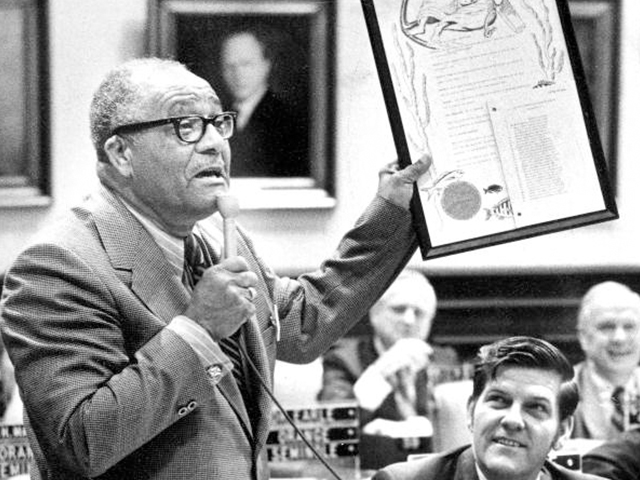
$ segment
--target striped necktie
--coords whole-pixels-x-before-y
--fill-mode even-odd
[[[619,386],[614,389],[611,399],[614,409],[612,416],[612,422],[615,427],[620,431],[624,431],[626,426],[625,423],[625,410],[624,406],[625,400],[625,388],[620,386]]]
[[[209,251],[202,243],[203,241],[196,235],[192,233],[184,238],[184,252],[185,260],[183,282],[187,286],[193,289],[200,279],[205,269],[214,264],[214,260],[204,253]],[[239,328],[232,336],[222,339],[218,342],[220,347],[225,354],[231,361],[233,365],[233,373],[237,384],[245,400],[245,404],[248,404],[247,399],[248,394],[245,369],[240,347],[242,332],[242,328]]]

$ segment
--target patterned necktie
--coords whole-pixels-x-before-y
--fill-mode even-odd
[[[625,431],[625,410],[624,406],[625,392],[625,388],[620,386],[615,388],[612,394],[611,400],[613,404],[614,410],[612,416],[612,422],[615,427],[620,431]]]
[[[193,233],[184,238],[184,252],[185,260],[183,280],[184,284],[193,289],[200,279],[204,270],[213,264],[213,259],[209,258],[205,255],[206,250],[201,243],[202,241],[198,236]],[[239,344],[241,340],[242,327],[231,336],[220,340],[219,345],[222,350],[232,362],[234,377],[246,403],[248,393],[246,386],[244,364]]]

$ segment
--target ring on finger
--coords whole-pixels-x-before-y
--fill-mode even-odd
[[[251,301],[252,301],[256,298],[257,294],[256,289],[253,287],[248,287],[249,299]]]

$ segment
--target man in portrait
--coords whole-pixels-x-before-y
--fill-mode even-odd
[[[235,30],[224,38],[221,45],[220,60],[223,81],[229,97],[227,108],[238,113],[235,133],[231,143],[233,153],[232,172],[235,177],[304,177],[310,175],[308,152],[308,123],[305,112],[286,103],[273,89],[270,84],[275,58],[274,38],[272,32],[259,27]]]

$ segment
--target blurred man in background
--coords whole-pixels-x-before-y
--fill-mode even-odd
[[[432,419],[433,399],[432,383],[426,369],[432,361],[441,364],[457,363],[457,354],[451,349],[433,347],[427,343],[437,306],[436,293],[428,280],[420,271],[409,268],[404,270],[376,304],[369,310],[369,319],[372,329],[372,335],[359,338],[342,338],[323,356],[323,386],[318,399],[326,401],[357,399],[360,409],[360,419],[362,427],[361,446],[362,468],[377,468],[405,458],[408,452],[396,446],[396,442],[383,442],[381,437],[402,438],[431,438],[433,433]],[[413,445],[415,449],[428,448],[430,445]]]
[[[638,365],[640,358],[640,296],[626,286],[615,282],[609,281],[593,286],[583,298],[578,315],[578,337],[586,359],[575,367],[576,377],[581,393],[581,402],[576,413],[576,423],[573,436],[580,438],[609,439],[615,438],[632,425],[639,422],[638,402],[640,397],[640,369]]]

